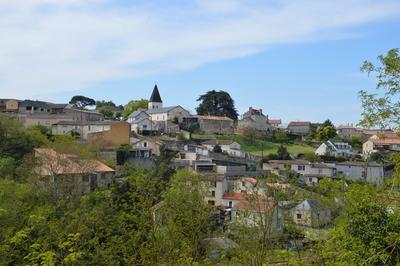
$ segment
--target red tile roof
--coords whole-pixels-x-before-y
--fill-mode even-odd
[[[274,206],[273,201],[270,199],[266,199],[264,200],[255,200],[254,202],[250,202],[246,200],[241,201],[236,204],[233,208],[233,209],[242,210],[248,210],[260,212],[264,212],[272,210]]]
[[[281,124],[282,122],[282,120],[280,119],[270,119],[268,120],[270,124]]]
[[[246,193],[236,192],[230,192],[232,193],[228,193],[223,196],[223,199],[228,200],[245,200],[247,196],[247,194]]]

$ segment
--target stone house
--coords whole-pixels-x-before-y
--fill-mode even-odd
[[[52,130],[52,134],[57,135],[66,135],[74,133],[80,135],[81,139],[87,140],[88,134],[93,133],[102,132],[111,130],[111,125],[121,122],[115,121],[88,121],[84,122],[76,121],[59,121],[61,122],[54,123],[51,128]]]
[[[71,193],[86,194],[98,188],[106,188],[113,182],[115,175],[115,170],[97,160],[84,159],[80,159],[75,155],[59,153],[52,149],[38,148],[35,151],[35,157],[37,160],[38,164],[33,171],[42,177],[46,177],[44,183],[51,184],[54,191],[59,195],[67,193]]]
[[[157,133],[158,131],[158,124],[152,121],[150,116],[146,111],[145,109],[139,109],[131,114],[128,118],[127,120],[131,125],[132,131],[138,134],[145,135],[152,135]]]
[[[377,152],[386,153],[395,151],[398,152],[400,151],[400,138],[385,138],[371,137],[370,139],[366,141],[363,145],[363,155],[365,156],[369,156],[372,154]]]
[[[101,121],[104,119],[103,114],[87,110],[79,110],[68,104],[56,104],[47,102],[27,100],[22,101],[12,99],[8,100],[3,100],[3,105],[0,109],[9,116],[13,117],[21,122],[26,127],[38,125],[46,126],[50,129],[52,125],[61,121],[79,121],[83,122],[90,121]]]
[[[265,197],[261,195],[250,195],[240,192],[232,192],[224,194],[223,198],[224,204],[230,221],[240,223],[249,227],[258,227],[264,225],[268,222],[271,235],[275,234],[277,232],[282,230],[283,226],[283,211],[279,207],[275,205],[272,198]]]
[[[298,225],[317,228],[324,226],[331,222],[331,210],[327,207],[322,205],[319,200],[307,199],[302,202],[295,207],[294,207],[292,211],[293,221]]]
[[[348,124],[346,125],[339,125],[337,128],[337,134],[343,139],[350,139],[354,136],[358,137],[362,137],[363,135],[363,129],[354,127],[352,124]]]
[[[304,121],[293,121],[288,124],[287,131],[293,134],[295,134],[303,136],[307,135],[310,129],[311,123],[312,122]]]
[[[316,149],[315,154],[322,156],[328,155],[326,156],[341,157],[346,157],[348,158],[353,157],[357,155],[358,154],[352,151],[352,147],[349,143],[345,142],[341,142],[331,141],[330,140],[323,143]]]
[[[226,179],[222,176],[213,174],[209,175],[203,175],[203,179],[208,183],[209,191],[208,195],[206,195],[205,200],[207,203],[213,206],[224,206],[224,204],[223,197],[228,188],[228,183]]]
[[[112,123],[109,130],[99,132],[87,133],[87,140],[89,144],[94,145],[102,149],[114,149],[122,145],[129,145],[131,140],[130,136],[131,132],[130,124],[126,122],[120,121],[121,122]]]
[[[385,177],[385,174],[383,165],[375,162],[339,162],[334,165],[338,174],[338,175],[342,174],[346,177],[344,178],[355,181],[365,181],[372,184],[379,186],[382,182]]]
[[[247,112],[243,114],[242,119],[238,121],[238,127],[241,128],[253,128],[262,131],[270,131],[274,129],[272,125],[269,122],[268,116],[264,115],[262,109],[254,109],[251,106]]]
[[[204,116],[198,115],[194,117],[197,121],[199,125],[199,132],[202,134],[212,134],[229,135],[234,133],[234,121],[231,119],[227,117],[223,116]]]

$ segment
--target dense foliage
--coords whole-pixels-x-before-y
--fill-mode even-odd
[[[224,91],[218,91],[212,90],[199,97],[197,101],[201,101],[200,105],[196,109],[197,113],[200,115],[226,116],[236,121],[238,119],[238,115],[237,111],[235,107],[234,101],[231,97],[228,92]]]

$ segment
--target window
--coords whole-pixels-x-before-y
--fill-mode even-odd
[[[310,182],[314,181],[313,180],[310,176],[309,181]]]
[[[305,165],[298,165],[298,171],[305,171]]]
[[[143,145],[145,147],[147,147],[147,142],[144,142]]]
[[[215,191],[212,191],[211,194],[212,197],[215,197]]]
[[[32,107],[31,106],[27,106],[26,109],[27,110],[32,110]]]
[[[233,206],[233,202],[231,201],[229,201],[228,205],[231,209]]]
[[[39,110],[42,112],[45,110],[42,108]]]
[[[214,188],[218,187],[217,186],[217,182],[211,182],[211,186]]]
[[[89,176],[83,176],[83,179],[82,177],[83,182],[89,182],[89,178],[90,180]]]
[[[302,219],[302,215],[298,213],[297,215],[296,213],[296,217],[298,220]]]
[[[210,201],[212,200],[208,201],[208,204],[212,206],[215,206],[215,201]]]

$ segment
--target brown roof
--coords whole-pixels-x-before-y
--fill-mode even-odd
[[[67,154],[63,154],[59,153],[52,149],[44,148],[37,148],[35,150],[37,158],[38,157],[44,160],[42,166],[37,169],[41,174],[45,175],[49,175],[56,174],[54,175],[77,174],[81,174],[97,172],[97,173],[104,172],[115,172],[114,170],[101,162],[97,160],[90,160],[78,159],[76,155]]]
[[[222,121],[234,121],[230,118],[225,116],[207,116],[197,115],[196,117],[199,119],[205,120]]]
[[[370,142],[371,140],[374,144],[383,145],[400,145],[400,138],[384,138],[380,139],[370,139]]]
[[[271,124],[281,124],[282,122],[282,120],[280,119],[270,119],[267,121]]]
[[[247,196],[247,194],[246,193],[236,192],[230,192],[232,193],[228,193],[223,196],[223,199],[228,200],[245,200]]]
[[[273,201],[269,199],[261,199],[259,200],[255,200],[254,202],[250,202],[246,200],[239,201],[233,208],[239,210],[250,210],[260,212],[264,212],[272,210],[274,206]]]
[[[289,126],[307,126],[311,124],[311,122],[305,121],[293,121],[289,123]]]
[[[391,130],[372,130],[366,129],[362,132],[366,135],[374,135],[383,136],[389,138],[394,138],[399,137],[399,133]]]

